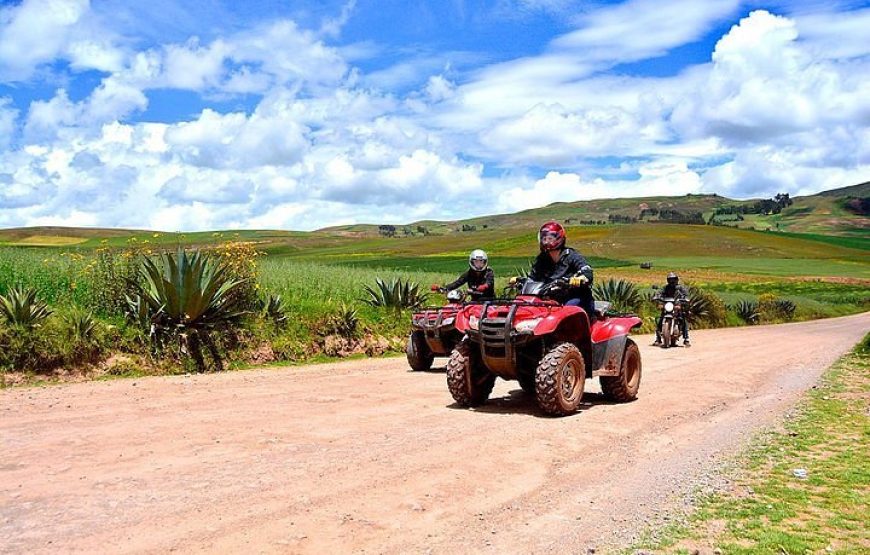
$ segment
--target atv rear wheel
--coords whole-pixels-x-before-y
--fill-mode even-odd
[[[551,415],[567,415],[576,411],[583,396],[586,374],[584,359],[578,348],[574,344],[567,342],[558,344],[548,351],[537,366],[535,383],[537,402],[544,412]]]
[[[452,351],[447,367],[447,381],[449,390],[456,403],[464,407],[471,407],[481,405],[487,400],[493,389],[496,376],[488,371],[479,360],[479,354],[468,341],[461,341]]]
[[[633,340],[627,339],[626,348],[624,352],[619,376],[599,376],[602,391],[605,397],[609,400],[620,402],[627,402],[636,399],[641,379],[642,364],[639,349]]]
[[[416,331],[410,334],[408,340],[406,347],[406,353],[408,362],[411,368],[415,371],[426,371],[430,370],[434,360],[434,354],[429,347],[422,332]]]

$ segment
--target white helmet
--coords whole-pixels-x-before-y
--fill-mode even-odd
[[[469,259],[469,265],[472,270],[479,271],[483,271],[487,269],[488,265],[488,258],[486,252],[480,249],[476,249],[471,252]]]

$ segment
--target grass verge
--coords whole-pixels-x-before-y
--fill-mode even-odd
[[[704,499],[687,525],[660,532],[657,541],[640,543],[633,551],[664,553],[722,553],[731,555],[831,553],[847,554],[870,553],[870,539],[867,516],[870,512],[870,338],[869,334],[854,351],[840,359],[801,403],[782,431],[766,433],[739,459],[737,477],[731,490]]]

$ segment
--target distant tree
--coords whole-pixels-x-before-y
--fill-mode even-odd
[[[394,237],[396,233],[396,227],[392,225],[379,225],[378,230],[379,234],[388,237]]]

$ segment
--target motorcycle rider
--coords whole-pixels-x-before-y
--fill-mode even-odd
[[[449,291],[457,288],[465,284],[467,284],[472,300],[479,301],[495,299],[494,271],[488,265],[488,257],[485,251],[479,249],[475,249],[470,253],[468,261],[469,265],[469,270],[460,275],[456,280],[441,287],[437,285],[433,285],[433,290],[444,289]]]
[[[564,278],[569,278],[567,287],[552,290],[549,297],[565,305],[579,306],[585,310],[591,322],[594,315],[594,302],[591,289],[593,278],[593,269],[582,255],[573,249],[565,246],[566,240],[566,232],[562,225],[553,220],[542,225],[538,234],[540,252],[533,264],[528,277],[532,280],[547,283]]]
[[[672,298],[679,302],[684,301],[688,299],[688,291],[683,285],[679,284],[679,276],[674,272],[670,272],[667,277],[667,283],[653,298],[654,301],[660,301],[665,298]],[[683,312],[681,310],[678,314],[679,322],[683,336],[683,344],[686,348],[691,346],[688,333],[688,323]],[[656,320],[656,338],[653,344],[655,346],[661,345],[661,333],[663,322],[664,310]]]

